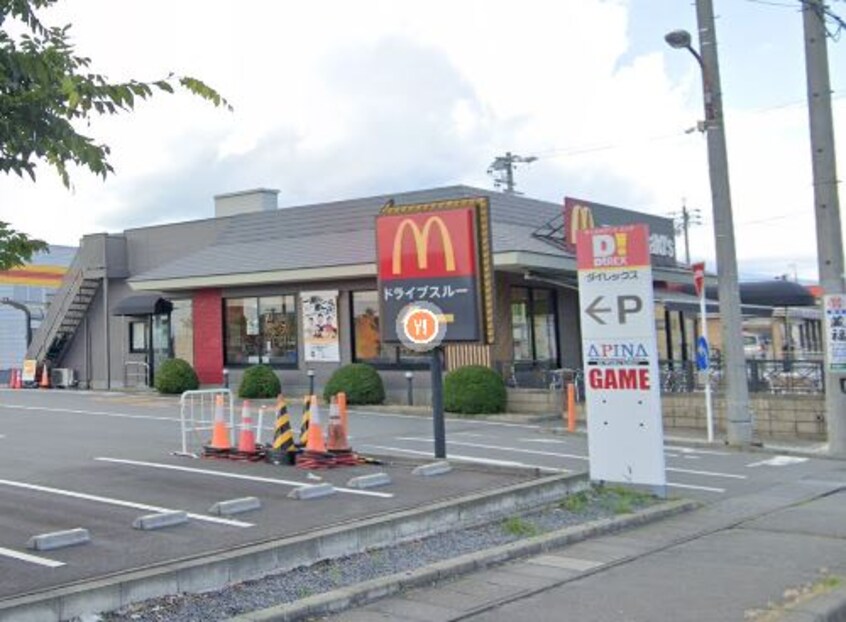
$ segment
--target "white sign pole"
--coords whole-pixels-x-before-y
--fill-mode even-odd
[[[632,483],[654,487],[659,494],[666,495],[666,479],[653,289],[648,229],[645,225],[630,225],[579,231],[577,249],[583,354],[585,374],[589,461],[591,480]]]
[[[711,382],[710,353],[707,367],[703,371],[703,375],[705,382],[705,396],[706,408],[707,430],[707,439],[709,443],[714,443],[714,426],[711,387]],[[700,301],[701,335],[708,340],[705,291],[704,285],[700,294]]]

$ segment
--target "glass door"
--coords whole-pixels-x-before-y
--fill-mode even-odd
[[[172,357],[170,333],[170,314],[157,314],[151,316],[151,335],[150,356],[151,360],[150,379],[151,387],[153,384],[155,375],[162,362]]]

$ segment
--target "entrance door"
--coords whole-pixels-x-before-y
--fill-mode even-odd
[[[152,387],[155,375],[162,362],[172,357],[171,349],[170,330],[170,314],[157,314],[151,316],[151,345],[150,349],[151,361],[151,374],[150,381]]]

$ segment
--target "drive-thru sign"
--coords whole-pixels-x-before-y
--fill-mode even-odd
[[[633,483],[661,487],[666,486],[654,304],[647,225],[630,225],[579,231],[577,245],[580,307],[586,395],[590,475],[593,480]]]

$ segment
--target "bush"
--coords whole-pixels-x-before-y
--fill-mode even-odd
[[[177,358],[165,360],[155,372],[154,386],[161,394],[180,394],[186,391],[195,390],[199,387],[199,381],[195,372],[189,363],[182,359]]]
[[[385,392],[383,383],[380,375],[371,365],[356,363],[341,367],[334,372],[325,386],[323,394],[327,402],[335,395],[340,392],[346,393],[348,404],[381,404],[385,399]]]
[[[279,379],[271,367],[267,365],[260,364],[249,367],[245,371],[237,393],[240,398],[276,398],[281,392],[281,384]]]
[[[467,414],[482,414],[499,413],[505,410],[507,396],[504,381],[494,370],[483,366],[465,366],[449,372],[444,378],[444,407],[446,411]]]

